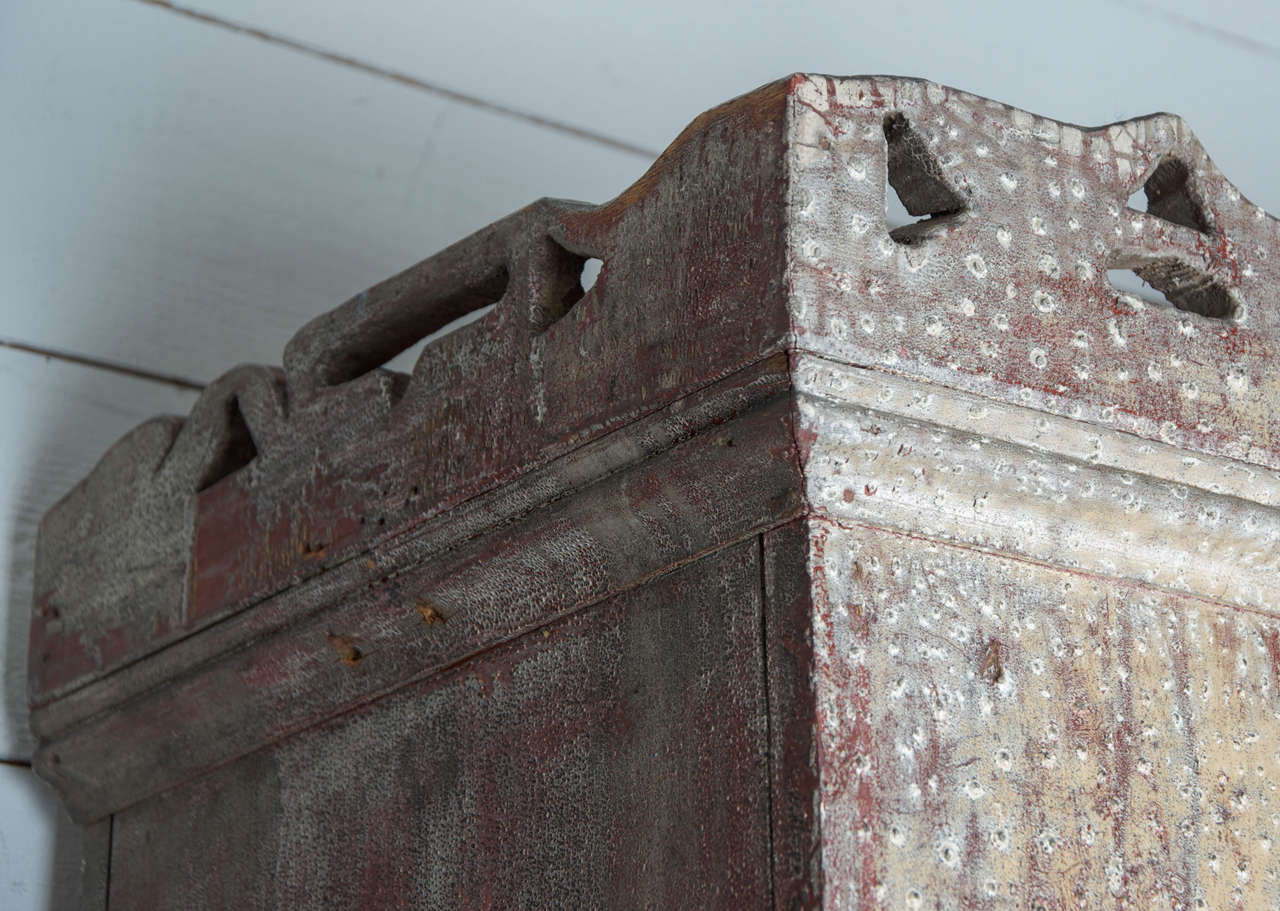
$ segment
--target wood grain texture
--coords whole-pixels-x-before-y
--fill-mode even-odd
[[[798,83],[790,148],[793,309],[805,349],[825,357],[967,391],[993,401],[1022,405],[1194,451],[1280,469],[1280,423],[1272,406],[1280,390],[1272,365],[1280,338],[1277,310],[1279,225],[1212,161],[1187,120],[1159,113],[1096,129],[1081,129],[934,83],[878,78],[832,80],[818,75]],[[912,170],[963,199],[960,207],[912,226],[910,236],[885,230],[886,177],[901,193]],[[1162,304],[1120,292],[1109,282],[1109,270],[1132,270],[1168,295]],[[891,137],[887,117],[902,127]]]
[[[543,195],[605,200],[640,174],[644,159],[427,95],[395,83],[255,42],[130,1],[84,4],[56,0],[8,7],[0,37],[0,117],[10,138],[0,148],[0,268],[8,289],[0,310],[0,336],[208,381],[235,362],[279,363],[285,341],[298,326],[368,285]]]
[[[425,522],[414,534],[373,547],[364,560],[354,560],[291,588],[289,598],[272,598],[214,625],[112,675],[110,686],[82,688],[35,711],[31,719],[38,736],[52,738],[121,702],[134,699],[216,657],[273,634],[302,618],[317,605],[342,604],[342,594],[365,587],[385,587],[397,567],[457,558],[457,553],[505,526],[520,522],[536,510],[560,509],[585,489],[634,466],[638,453],[652,460],[677,449],[686,454],[698,451],[697,438],[735,414],[754,410],[782,392],[784,377],[776,361],[747,376],[734,377],[690,401],[677,403],[669,412],[588,445],[514,483],[473,498],[447,514]],[[793,463],[790,478],[756,474],[752,484],[762,512],[754,519],[740,508],[724,512],[747,520],[732,531],[735,537],[768,515],[799,508],[794,497],[769,506],[768,487],[777,483],[779,495],[790,490],[794,481]],[[784,410],[772,436],[786,451],[791,418]],[[710,437],[714,444],[703,449],[715,452],[714,441],[728,442],[740,421]],[[457,629],[444,639],[456,643]],[[785,470],[787,462],[770,461]],[[415,609],[405,615],[419,619]],[[550,592],[540,588],[540,599]],[[605,593],[594,589],[595,598]]]
[[[826,906],[831,908],[960,907],[1019,909],[1231,908],[1271,911],[1280,899],[1280,873],[1273,848],[1277,827],[1276,691],[1280,627],[1274,617],[1184,595],[929,540],[819,519],[813,522],[816,674]]]
[[[113,906],[163,909],[372,907],[383,908],[767,908],[770,904],[766,734],[761,641],[760,547],[754,537],[702,558],[620,597],[577,613],[456,669],[289,740],[117,816],[111,895]]]
[[[822,900],[822,849],[817,822],[820,811],[816,743],[813,734],[815,718],[813,679],[812,597],[809,564],[810,525],[807,519],[799,519],[764,533],[761,537],[764,601],[764,626],[770,723],[772,837],[774,853],[774,907],[780,910],[820,908]]]
[[[4,657],[3,717],[0,726],[0,756],[9,759],[29,759],[35,743],[27,727],[27,634],[32,602],[32,573],[37,526],[43,514],[85,476],[111,443],[139,421],[158,413],[186,413],[197,397],[190,391],[0,348],[0,401],[3,405],[5,432],[0,438],[0,513],[5,528],[0,538],[0,566],[4,566],[4,620],[0,633]]]
[[[76,819],[92,821],[335,715],[355,709],[411,681],[429,677],[517,637],[533,635],[551,619],[601,601],[732,540],[739,540],[797,512],[799,481],[790,444],[789,401],[777,398],[760,408],[587,487],[447,552],[413,552],[414,544],[374,549],[369,556],[245,611],[236,649],[219,635],[198,634],[168,651],[186,656],[187,669],[171,669],[159,686],[144,691],[150,658],[37,711],[43,746],[36,760],[43,774],[57,781]],[[47,728],[83,701],[111,708],[52,734]],[[267,636],[265,624],[281,613],[298,619]],[[441,623],[427,624],[419,609],[425,604],[441,614]],[[647,435],[643,425],[627,435],[633,439]],[[726,500],[725,490],[742,492]]]
[[[635,177],[645,161],[422,94],[388,82],[263,47],[127,3],[6,3],[0,11],[0,114],[8,137],[0,146],[0,270],[7,284],[0,310],[0,337],[99,360],[205,380],[239,361],[279,362],[290,332],[360,288],[547,192],[602,200]],[[26,722],[26,655],[35,523],[129,427],[156,413],[187,413],[194,393],[0,350],[0,387],[7,426],[0,449],[5,527],[0,546],[5,573],[3,644],[5,662],[0,757],[28,758],[34,745]],[[10,871],[3,908],[22,908],[14,888],[31,897],[30,907],[70,907],[76,898],[48,897],[49,845],[28,832],[52,824],[53,800],[23,803],[7,816],[32,855]],[[70,870],[53,878],[74,887],[76,875]]]
[[[441,6],[382,0],[353,7],[288,0],[188,0],[193,9],[405,72],[427,81],[660,150],[695,114],[745,90],[797,70],[838,74],[885,73],[925,77],[1077,124],[1100,124],[1157,110],[1175,110],[1194,124],[1211,152],[1257,202],[1280,210],[1280,184],[1271,162],[1277,132],[1270,118],[1256,116],[1280,103],[1280,59],[1203,27],[1223,21],[1236,32],[1276,44],[1275,15],[1256,2],[1215,8],[1184,2],[1173,5],[1198,9],[1191,24],[1162,15],[1157,5],[1086,0],[1063,10],[1031,9],[1015,0],[965,4],[930,2],[872,6],[810,1],[754,4],[749,14],[711,3],[600,4],[582,0],[545,5],[513,5],[499,0]]]
[[[287,348],[284,375],[266,368],[238,367],[208,386],[184,425],[150,423],[121,444],[76,494],[52,511],[42,525],[36,565],[39,609],[33,631],[33,701],[39,704],[265,597],[348,561],[450,509],[780,352],[787,338],[781,214],[785,211],[780,132],[786,83],[776,84],[712,112],[615,203],[589,209],[548,200],[529,206],[299,329]],[[453,312],[459,292],[490,285],[491,273],[506,277],[501,302],[484,318],[427,347],[409,377],[378,372],[345,378],[424,331],[423,314],[442,302]],[[572,267],[593,253],[606,262],[591,292],[582,294]],[[245,440],[253,439],[250,462],[227,460],[237,431],[231,415],[242,414]],[[482,269],[453,268],[473,257]]]

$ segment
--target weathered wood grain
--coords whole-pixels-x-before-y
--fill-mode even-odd
[[[805,465],[809,503],[821,513],[851,524],[869,523],[1183,592],[1280,614],[1278,475],[1231,460],[1196,457],[1188,468],[1186,451],[1079,423],[1050,420],[1032,409],[993,405],[973,396],[806,358],[798,371],[800,434],[812,438]]]
[[[603,198],[636,174],[645,162],[469,110],[323,64],[302,64],[283,53],[244,48],[221,33],[144,12],[129,3],[8,3],[0,13],[0,105],[7,138],[0,146],[0,270],[6,277],[6,297],[0,305],[0,338],[204,380],[242,359],[278,360],[285,340],[298,324],[362,286],[559,185],[561,195]],[[6,568],[4,718],[0,725],[0,757],[28,758],[34,745],[26,723],[26,644],[36,520],[82,477],[112,441],[149,414],[188,412],[192,397],[166,388],[5,352],[0,357],[7,429],[0,451],[7,522],[0,553]],[[49,865],[34,862],[13,876],[38,882]]]
[[[786,360],[773,359],[684,399],[649,419],[589,444],[512,483],[462,503],[447,513],[427,520],[413,533],[375,547],[362,559],[352,560],[292,588],[287,598],[269,599],[159,651],[144,662],[137,662],[115,672],[104,687],[83,687],[41,707],[31,717],[32,726],[42,738],[52,738],[94,716],[155,689],[198,666],[303,619],[315,606],[339,602],[344,593],[383,584],[402,567],[456,558],[457,552],[486,539],[541,509],[550,508],[637,465],[645,459],[658,458],[737,417],[759,409],[785,392],[787,372]],[[769,434],[784,444],[773,460],[787,450],[790,417],[784,413],[777,415],[786,424]],[[798,506],[794,500],[779,500],[775,508],[784,514]],[[769,488],[768,475],[753,483],[755,488]],[[733,442],[732,435],[713,438]]]
[[[786,83],[780,83],[709,112],[632,188],[604,207],[589,209],[544,199],[348,302],[300,331],[286,352],[284,376],[268,368],[239,367],[206,388],[188,421],[139,427],[71,499],[50,513],[41,529],[32,695],[39,704],[368,549],[492,488],[783,350],[787,337],[781,220],[785,188],[780,130]],[[352,363],[367,367],[366,355],[412,344],[434,306],[454,314],[459,294],[471,297],[479,287],[502,298],[488,315],[426,347],[409,377],[382,372],[350,377]],[[606,263],[591,290],[583,295],[576,271],[593,254]],[[474,276],[453,268],[460,250],[477,255]],[[655,306],[672,319],[654,319]]]
[[[764,635],[770,723],[771,791],[774,908],[780,909],[805,909],[822,907],[822,850],[819,825],[820,797],[814,724],[815,720],[813,606],[809,568],[810,528],[807,520],[800,519],[768,531],[761,536],[764,601]]]
[[[1272,411],[1280,227],[1221,174],[1181,119],[1163,114],[1086,130],[920,80],[795,75],[702,116],[636,185],[599,209],[541,200],[304,326],[285,351],[284,368],[237,368],[207,388],[187,420],[140,427],[43,524],[34,646],[39,768],[82,820],[118,813],[121,861],[158,842],[163,850],[114,879],[121,903],[171,904],[184,883],[203,905],[265,902],[264,880],[278,902],[494,904],[639,903],[710,885],[716,902],[862,909],[954,903],[1014,908],[1275,906],[1270,787],[1274,754],[1280,430]],[[642,813],[638,797],[695,814],[666,869],[626,838],[674,816]],[[498,297],[486,317],[426,348],[409,377],[369,369],[439,324]],[[660,722],[610,727],[603,702],[641,696],[635,678],[685,696],[642,703]],[[1157,307],[1110,287],[1108,269],[1131,268],[1169,296]],[[217,829],[244,815],[254,845],[212,843]],[[885,210],[886,185],[919,222],[895,227]],[[241,878],[216,878],[189,861],[218,854]],[[567,842],[586,831],[586,863],[566,873]],[[574,279],[588,256],[605,264],[586,295]],[[203,827],[213,792],[242,786]],[[677,763],[669,780],[642,778],[664,757]],[[650,627],[649,597],[677,621]],[[435,869],[418,855],[444,837]],[[738,758],[708,769],[705,752]]]
[[[73,694],[36,713],[35,723],[44,743],[36,759],[42,773],[58,783],[73,815],[86,822],[97,819],[285,736],[540,627],[551,619],[609,597],[726,542],[741,539],[798,512],[800,505],[787,398],[777,398],[735,420],[725,421],[665,453],[656,454],[625,471],[607,474],[593,485],[487,533],[459,549],[408,560],[403,544],[396,558],[379,548],[349,568],[252,609],[236,643],[192,638],[184,669],[171,667],[154,690],[141,689],[151,674],[120,672],[80,698]],[[291,616],[296,622],[265,635],[262,626],[273,613]],[[359,662],[349,667],[334,640],[358,651]],[[89,713],[96,704],[104,710],[68,727],[66,715]],[[627,434],[633,439],[646,435],[641,424]],[[428,622],[422,610],[433,610],[438,622]],[[721,499],[726,489],[741,491],[737,497]]]
[[[1199,452],[1280,468],[1280,422],[1271,403],[1280,397],[1280,379],[1271,368],[1280,334],[1275,291],[1280,284],[1280,223],[1248,199],[1213,163],[1185,120],[1163,113],[1095,129],[1077,128],[931,83],[814,77],[797,86],[793,140],[790,147],[793,305],[806,351],[1120,430]],[[884,234],[885,179],[902,184],[916,170],[963,196],[961,209],[920,222],[913,237]],[[1175,306],[1157,306],[1114,289],[1106,276],[1110,269],[1132,269],[1166,293]],[[888,117],[901,117],[914,140],[887,138]],[[912,146],[912,163],[894,172],[891,146]],[[1149,212],[1128,201],[1145,187]]]
[[[1275,783],[1280,772],[1276,749],[1277,620],[1250,611],[903,535],[817,520],[814,529],[816,676],[827,907],[979,906],[989,908],[1275,908],[1277,899]]]
[[[766,714],[763,672],[759,543],[753,538],[698,560],[609,602],[559,621],[441,677],[396,693],[371,708],[308,731],[188,787],[117,816],[111,896],[114,905],[163,909],[314,907],[447,908],[595,907],[624,908],[765,908],[770,906]]]
[[[33,558],[39,518],[78,483],[96,463],[107,446],[141,420],[159,413],[186,413],[196,398],[194,392],[0,348],[0,394],[6,431],[0,438],[0,511],[5,529],[0,538],[0,563],[4,568],[4,621],[0,628],[4,659],[3,717],[0,721],[0,759],[29,760],[35,744],[27,722],[27,649],[32,597]]]

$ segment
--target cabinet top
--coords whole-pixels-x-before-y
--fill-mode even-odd
[[[905,78],[794,75],[727,103],[697,118],[637,183],[603,206],[543,199],[383,282],[303,327],[283,352],[283,367],[240,366],[207,386],[189,417],[156,418],[124,437],[42,523],[37,553],[29,696],[37,709],[237,612],[439,519],[473,499],[764,361],[800,352],[1037,410],[1273,471],[1280,466],[1280,436],[1271,407],[1280,397],[1269,363],[1280,327],[1275,301],[1280,257],[1277,223],[1227,181],[1180,118],[1160,113],[1094,129],[1061,123],[933,83]],[[380,365],[455,319],[485,308],[484,316],[428,344],[409,376]],[[582,269],[593,258],[603,263],[595,283],[583,290]]]

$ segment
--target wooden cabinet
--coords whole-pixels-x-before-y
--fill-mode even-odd
[[[109,837],[111,908],[404,907],[1270,908],[1276,905],[1278,596],[1280,457],[1274,418],[1278,229],[1218,172],[1181,120],[1162,114],[1088,131],[917,80],[792,76],[699,117],[638,184],[602,207],[544,199],[362,294],[299,331],[276,368],[238,367],[207,388],[188,419],[156,419],[123,439],[42,524],[30,665],[37,764],[78,818]],[[486,307],[485,316],[427,346],[410,376],[380,366],[453,318]],[[1108,273],[1127,269],[1165,294],[1163,302],[1116,290]],[[916,222],[895,225],[885,213],[890,190]],[[580,278],[591,259],[604,265],[589,289]]]

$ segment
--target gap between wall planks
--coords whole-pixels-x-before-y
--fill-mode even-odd
[[[1213,36],[1242,50],[1280,59],[1280,8],[1266,0],[1256,0],[1212,6],[1197,0],[1112,0],[1117,4],[1139,11],[1145,15],[1165,19],[1196,32]]]
[[[1095,125],[1166,109],[1186,117],[1216,161],[1254,203],[1280,210],[1280,183],[1270,162],[1278,128],[1259,113],[1280,105],[1280,14],[1257,2],[1226,10],[1178,0],[1167,11],[1137,0],[1082,0],[1065,10],[1031,8],[1017,0],[959,4],[934,0],[880,7],[815,0],[767,0],[735,15],[717,3],[665,0],[636,5],[573,0],[537,5],[481,0],[463,4],[416,4],[400,0],[368,0],[355,12],[343,4],[259,0],[163,0],[172,7],[406,74],[415,79],[648,148],[662,149],[695,115],[736,95],[795,70],[836,74],[887,73],[926,77],[1060,120]]]
[[[459,91],[430,84],[405,73],[315,47],[284,37],[241,25],[164,0],[137,0],[143,3],[173,12],[179,15],[241,35],[284,47],[300,53],[418,89],[446,99],[526,122],[647,159],[656,158],[660,151],[630,144],[603,134],[554,119],[518,110]]]

